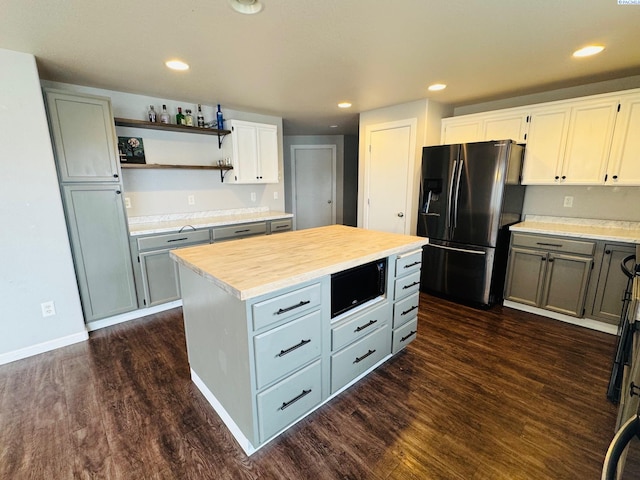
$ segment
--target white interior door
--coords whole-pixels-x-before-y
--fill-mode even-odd
[[[372,126],[367,129],[368,148],[366,165],[367,171],[367,180],[365,196],[365,208],[364,227],[368,229],[398,233],[410,234],[410,225],[413,221],[412,202],[414,194],[413,189],[414,156],[416,137],[416,119],[409,119],[396,122]]]
[[[294,221],[296,230],[316,227],[334,224],[336,219],[335,192],[336,145],[297,145],[291,147],[293,187],[293,207]]]

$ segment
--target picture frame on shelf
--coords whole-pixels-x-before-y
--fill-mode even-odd
[[[128,137],[118,136],[118,148],[120,161],[121,163],[140,164],[145,164],[146,162],[144,150],[143,139],[139,137]]]

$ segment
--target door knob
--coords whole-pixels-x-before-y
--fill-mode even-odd
[[[405,216],[404,215],[403,212],[400,212],[396,215],[401,218]]]

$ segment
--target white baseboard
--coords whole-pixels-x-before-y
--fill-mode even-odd
[[[182,306],[182,300],[178,300],[147,308],[138,309],[133,311],[103,319],[93,321],[86,324],[87,328],[89,332],[128,321],[144,317],[145,316],[157,313]]]
[[[503,300],[503,306],[535,314],[542,316],[598,331],[610,334],[616,335],[618,326],[591,319],[585,318],[578,318],[527,305],[507,300]]]
[[[0,365],[6,364],[12,362],[60,348],[84,341],[88,340],[88,331],[78,332],[78,333],[52,340],[13,351],[5,353],[0,355]]]

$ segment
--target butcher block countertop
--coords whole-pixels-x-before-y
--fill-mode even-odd
[[[555,217],[527,215],[524,221],[511,226],[510,230],[514,232],[523,232],[553,235],[628,243],[640,244],[640,222],[617,221]]]
[[[177,262],[192,270],[241,300],[247,299],[321,277],[388,256],[417,249],[428,243],[428,238],[367,230],[339,225],[328,226],[192,247],[171,251],[171,257]]]

